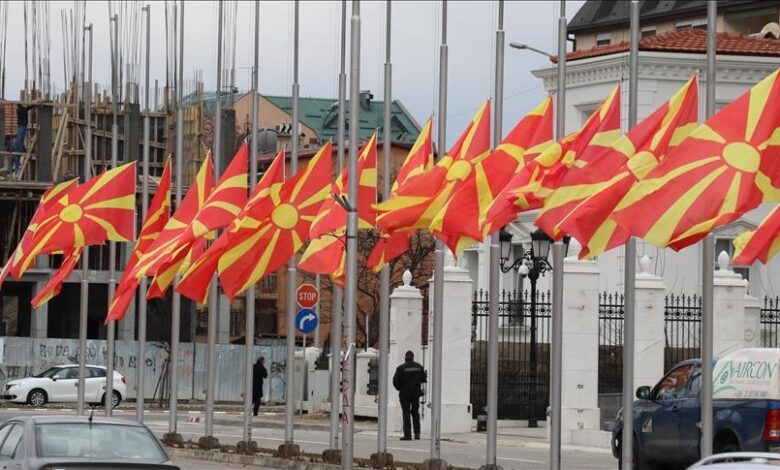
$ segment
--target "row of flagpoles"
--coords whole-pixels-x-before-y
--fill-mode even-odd
[[[40,254],[65,253],[63,265],[32,301],[37,307],[58,293],[62,283],[82,259],[78,411],[84,413],[83,394],[88,286],[88,247],[95,244],[137,241],[120,281],[115,284],[113,256],[109,268],[108,377],[113,369],[113,329],[139,291],[151,298],[160,297],[173,285],[169,438],[177,439],[177,374],[181,295],[209,305],[205,445],[213,444],[216,325],[219,311],[217,277],[229,299],[247,292],[244,416],[244,442],[251,442],[251,371],[254,331],[254,283],[288,264],[287,319],[293,318],[298,269],[331,276],[335,285],[331,340],[331,403],[341,403],[342,422],[331,412],[330,448],[341,451],[342,465],[350,468],[353,454],[355,339],[359,229],[378,229],[380,237],[366,264],[381,272],[379,426],[376,454],[386,459],[389,295],[389,262],[408,248],[413,230],[428,230],[437,238],[434,258],[431,429],[430,459],[441,464],[441,395],[444,249],[457,255],[477,241],[490,240],[490,300],[487,404],[497,403],[498,351],[498,230],[524,211],[539,210],[535,223],[554,239],[551,362],[551,468],[560,468],[563,236],[571,233],[582,245],[581,257],[592,257],[618,246],[625,246],[624,433],[622,463],[629,469],[632,461],[635,238],[640,237],[660,247],[681,249],[703,239],[702,358],[712,358],[712,230],[737,218],[763,201],[780,201],[772,160],[779,147],[780,110],[766,105],[780,94],[776,71],[718,113],[714,114],[715,2],[708,3],[706,123],[698,125],[698,78],[694,75],[669,101],[637,124],[639,3],[631,1],[630,29],[628,131],[621,135],[619,84],[578,130],[564,136],[566,33],[565,2],[561,2],[555,114],[551,97],[536,106],[502,139],[504,1],[499,2],[492,134],[489,101],[484,103],[456,143],[446,153],[447,57],[447,1],[442,2],[442,35],[439,49],[438,158],[433,160],[433,121],[429,118],[390,186],[391,10],[387,2],[383,198],[377,205],[377,132],[359,149],[359,125],[349,126],[349,155],[345,166],[346,40],[346,0],[342,4],[341,69],[339,80],[338,173],[332,182],[332,144],[328,142],[298,170],[298,139],[292,139],[289,175],[285,175],[286,150],[280,151],[258,182],[257,161],[259,6],[256,1],[251,150],[244,142],[221,175],[221,99],[216,99],[214,152],[208,155],[186,194],[182,197],[183,116],[181,87],[184,28],[180,28],[175,173],[168,160],[153,200],[148,202],[149,117],[144,117],[142,227],[134,237],[136,163],[117,166],[117,126],[113,123],[112,169],[90,179],[91,140],[87,137],[84,182],[68,181],[47,189],[22,239],[0,275],[0,283],[9,273],[18,280]],[[774,210],[759,228],[738,238],[736,263],[766,262],[775,252],[780,210]],[[354,0],[350,25],[350,121],[359,122],[360,1]],[[298,42],[299,2],[295,2],[294,19],[292,135],[298,136]],[[702,456],[712,451],[712,389],[702,387]],[[497,407],[488,406],[486,466],[496,466]],[[293,432],[294,397],[287,393],[284,452],[297,453]],[[139,357],[144,357],[146,302],[139,300]],[[295,333],[293,321],[287,321],[288,364],[294,363]],[[176,211],[171,215],[171,174],[175,174]],[[147,88],[149,79],[149,7],[147,7]],[[287,390],[293,390],[293,367],[286,368]],[[701,380],[710,384],[712,371],[704,366]],[[143,400],[137,400],[137,419],[143,421]],[[111,383],[107,384],[106,411],[110,415]],[[138,394],[143,394],[143,376],[139,367]],[[218,38],[221,42],[222,7],[220,3]],[[91,80],[91,31],[90,36],[88,84]],[[217,68],[221,68],[221,47],[217,47]],[[341,295],[345,308],[342,335]],[[305,246],[299,265],[295,254]],[[85,86],[87,105],[91,87]]]

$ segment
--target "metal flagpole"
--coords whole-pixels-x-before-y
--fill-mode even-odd
[[[116,168],[118,161],[118,109],[119,55],[118,32],[119,28],[118,15],[115,14],[112,20],[114,24],[114,47],[112,65],[112,96],[111,100],[112,120],[111,155],[111,167]],[[111,416],[112,412],[113,381],[115,346],[115,335],[116,321],[110,320],[107,326],[107,348],[105,393],[103,398],[106,416]],[[109,244],[109,262],[108,299],[112,299],[115,291],[115,273],[116,243],[112,241]]]
[[[168,369],[169,385],[169,433],[165,436],[168,442],[181,442],[181,436],[177,433],[178,397],[178,372],[180,337],[180,322],[181,296],[176,289],[179,281],[178,274],[174,279],[172,298],[171,323],[171,339]],[[180,206],[182,198],[183,148],[183,81],[184,1],[181,0],[179,6],[179,50],[178,61],[179,71],[176,86],[176,97],[177,116],[176,120],[175,191],[176,208]]]
[[[559,470],[561,461],[561,408],[562,386],[562,337],[563,311],[562,307],[563,285],[563,263],[564,249],[563,244],[559,241],[553,244],[553,280],[552,284],[553,292],[551,321],[552,325],[551,352],[550,415],[550,468]],[[556,138],[561,139],[565,132],[566,59],[567,33],[567,27],[565,9],[565,0],[560,1],[560,14],[558,24],[558,52],[557,85],[556,118]]]
[[[320,349],[320,331],[321,321],[320,319],[313,333],[313,347]],[[320,293],[321,283],[321,276],[319,273],[315,275],[315,287],[317,292]],[[314,308],[315,312],[319,320],[320,314],[321,313],[319,296],[317,302]]]
[[[150,67],[150,3],[141,9],[146,12],[146,59],[144,101],[145,113],[143,123],[142,179],[142,198],[141,211],[142,219],[145,223],[148,214],[149,194],[149,187],[148,183],[149,175],[150,114],[149,99]],[[143,296],[147,289],[147,281],[146,276],[142,276],[139,283],[138,310],[138,347],[136,369],[136,418],[139,423],[143,423],[144,403],[144,381],[147,313],[147,304]]]
[[[77,406],[77,414],[83,415],[85,410],[85,387],[87,324],[88,318],[89,265],[89,246],[84,246],[81,259],[82,265],[82,273],[80,299],[79,332],[78,373]],[[85,30],[89,31],[89,52],[88,81],[83,85],[85,89],[84,97],[85,101],[85,120],[87,124],[85,132],[85,151],[83,163],[83,169],[84,181],[88,180],[90,176],[92,145],[91,116],[92,94],[92,64],[93,42],[93,27],[91,22]]]
[[[243,439],[247,449],[252,448],[252,429],[253,375],[255,325],[255,289],[253,285],[246,293],[245,349],[244,392],[244,426]],[[249,167],[249,185],[250,193],[255,189],[257,178],[257,135],[259,98],[258,93],[259,55],[259,0],[255,0],[254,62],[252,77],[252,110],[251,149]]]
[[[355,355],[357,288],[358,186],[357,170],[359,125],[349,125],[348,190],[348,204],[346,242],[346,262],[345,266],[346,276],[345,288],[346,344],[347,349],[344,360],[343,371],[344,422],[342,428],[342,468],[353,469],[354,438]],[[353,0],[350,27],[350,95],[349,108],[350,122],[355,123],[359,122],[360,64],[360,39],[361,35],[360,0]]]
[[[489,290],[488,357],[487,386],[487,411],[486,464],[482,468],[497,468],[497,413],[498,391],[498,326],[500,259],[499,234],[495,233],[490,237],[489,258]],[[502,137],[504,58],[504,33],[503,29],[504,11],[504,0],[498,0],[498,23],[496,32],[494,102],[493,149],[500,144]]]
[[[203,441],[204,445],[208,447],[216,446],[218,442],[217,438],[213,436],[213,423],[216,365],[216,346],[219,311],[219,294],[216,273],[211,278],[208,306],[207,353],[206,413],[205,420],[205,431]],[[223,25],[223,2],[219,2],[218,9],[217,54],[217,67],[216,96],[212,148],[214,182],[219,180],[221,169],[222,131],[221,127],[222,117],[222,104],[221,100],[222,90],[222,47]]]
[[[296,336],[294,321],[296,306],[297,268],[297,261],[294,255],[288,263],[288,274],[286,316],[286,337],[287,355],[286,362],[288,366],[285,371],[285,381],[287,385],[285,408],[285,442],[280,448],[280,455],[285,456],[297,455],[300,451],[299,447],[294,444],[293,421],[295,409],[294,382],[295,376],[293,367],[295,358]],[[298,172],[299,108],[299,85],[298,81],[299,43],[299,0],[295,0],[294,7],[293,73],[292,94],[292,118],[290,174],[294,176]]]
[[[337,463],[341,461],[341,452],[339,444],[339,421],[341,397],[340,391],[341,387],[341,350],[343,338],[342,322],[343,296],[343,290],[333,284],[333,298],[331,316],[330,344],[331,348],[330,369],[330,399],[331,409],[330,416],[329,449],[324,452],[324,460],[331,463]],[[338,78],[339,95],[338,102],[337,158],[339,175],[344,165],[345,150],[344,146],[345,136],[346,77],[345,69],[346,59],[346,0],[341,1],[341,17],[340,72]]]
[[[435,243],[433,305],[433,323],[428,325],[433,331],[431,389],[431,430],[430,457],[427,462],[428,468],[441,468],[446,467],[446,463],[441,459],[441,396],[443,333],[442,327],[443,319],[443,295],[444,245],[438,238]],[[442,0],[442,32],[440,45],[438,123],[437,149],[440,159],[444,156],[446,145],[447,73],[448,46],[447,41],[447,0]]]
[[[388,375],[389,347],[389,329],[390,317],[389,313],[390,265],[385,263],[380,274],[380,302],[378,347],[379,351],[378,410],[378,429],[377,452],[374,462],[376,466],[386,467],[393,462],[393,456],[387,452]],[[392,11],[391,0],[386,0],[386,21],[384,94],[383,150],[383,200],[387,200],[390,194],[391,150],[392,143],[391,126],[392,91],[391,37],[392,21]],[[368,321],[366,325],[368,332]]]
[[[623,360],[623,381],[622,400],[624,425],[622,435],[622,468],[631,470],[633,463],[633,440],[634,418],[633,412],[634,386],[635,319],[636,257],[636,239],[632,236],[625,245],[624,290],[624,337]],[[637,123],[638,75],[638,53],[640,24],[639,5],[639,0],[632,0],[630,7],[630,58],[628,120],[628,129],[633,128]]]
[[[710,232],[702,241],[702,301],[701,346],[702,367],[701,378],[701,439],[700,446],[702,458],[711,455],[713,450],[713,388],[712,384],[713,338],[714,323],[713,319],[714,295],[714,262],[715,258],[714,237]],[[716,36],[717,2],[707,2],[707,38],[706,79],[706,119],[710,118],[715,113],[716,59]]]

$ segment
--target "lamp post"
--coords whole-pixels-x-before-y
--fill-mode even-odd
[[[538,49],[528,45],[529,44],[514,42],[510,42],[510,47],[515,49],[522,50],[528,50],[545,56],[551,59],[553,56],[545,51]]]
[[[531,244],[530,249],[524,252],[520,256],[510,263],[512,234],[504,228],[499,231],[500,249],[500,268],[503,273],[507,273],[513,270],[517,270],[519,275],[523,278],[527,277],[531,283],[530,328],[530,374],[533,381],[530,396],[530,403],[531,413],[528,420],[528,427],[533,428],[537,427],[536,401],[538,381],[537,370],[538,366],[537,349],[536,293],[537,280],[548,271],[552,271],[552,265],[548,262],[548,257],[553,240],[547,233],[540,229],[535,230],[531,235]],[[568,249],[570,238],[567,234],[563,239],[564,245],[564,258]]]

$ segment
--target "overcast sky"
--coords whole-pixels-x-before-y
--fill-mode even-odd
[[[454,141],[483,101],[492,95],[495,60],[494,44],[497,21],[497,1],[450,1],[448,5],[449,80],[447,121],[449,142]],[[437,108],[438,59],[441,7],[439,2],[393,2],[392,26],[393,99],[401,100],[420,124]],[[550,64],[544,56],[507,47],[510,41],[524,42],[543,50],[555,52],[556,28],[559,5],[558,1],[507,1],[505,16],[506,37],[504,107],[504,128],[508,129],[545,96],[541,81],[531,75],[530,71]],[[304,1],[300,5],[300,87],[302,96],[337,98],[337,75],[339,70],[340,2]],[[292,81],[293,2],[260,2],[260,92],[266,94],[289,95]],[[206,88],[213,89],[216,81],[217,2],[189,2],[185,4],[185,25],[184,76],[190,79],[196,70],[202,70]],[[362,38],[361,53],[361,88],[371,90],[376,99],[382,99],[385,40],[385,1],[363,1],[361,9]],[[6,59],[6,96],[15,99],[24,84],[24,20],[22,2],[10,2],[8,10],[8,43]],[[254,2],[238,2],[235,21],[236,43],[235,53],[236,85],[242,90],[249,89],[253,47]],[[107,2],[93,1],[86,4],[86,22],[94,24],[94,76],[97,83],[110,84],[109,8]],[[73,9],[73,1],[50,2],[51,73],[55,91],[63,88],[63,49],[61,10]],[[165,18],[163,2],[152,2],[151,39],[151,78],[165,82]],[[571,19],[584,1],[568,1],[567,16]]]

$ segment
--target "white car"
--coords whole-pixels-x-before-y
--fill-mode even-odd
[[[41,373],[31,377],[8,381],[3,394],[4,399],[17,403],[27,403],[38,408],[49,402],[77,402],[78,393],[78,365],[61,365],[52,367]],[[106,367],[94,365],[87,365],[85,371],[85,402],[93,404],[99,404],[104,403],[104,399],[106,379]],[[126,377],[114,370],[113,391],[112,403],[115,408],[126,396]]]

